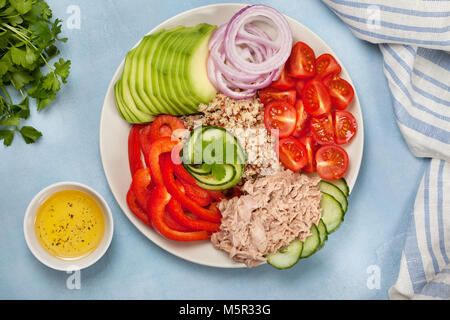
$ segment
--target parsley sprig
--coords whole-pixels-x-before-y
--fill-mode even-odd
[[[61,53],[56,46],[56,42],[66,42],[68,38],[58,38],[61,31],[61,19],[52,20],[52,12],[45,0],[0,0],[0,138],[6,146],[11,145],[16,131],[20,133],[27,144],[34,142],[42,136],[41,132],[30,126],[23,126],[19,128],[22,119],[27,119],[30,115],[30,98],[35,99],[37,106],[37,110],[42,110],[56,98],[56,94],[69,75],[71,61],[60,58],[52,66],[49,61]]]

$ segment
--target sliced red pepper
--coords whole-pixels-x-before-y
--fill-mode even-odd
[[[151,227],[150,221],[148,216],[144,209],[142,209],[137,201],[136,196],[132,188],[131,187],[127,193],[127,203],[129,208],[135,216],[147,225]]]
[[[191,212],[197,216],[203,219],[213,222],[221,222],[221,216],[219,212],[211,210],[204,208],[199,205],[194,201],[189,198],[181,191],[176,182],[174,175],[173,169],[173,165],[170,158],[170,154],[165,154],[162,158],[161,166],[162,172],[164,172],[163,178],[164,184],[168,191],[174,198],[180,202],[184,209]]]
[[[190,241],[205,240],[210,238],[210,234],[206,231],[198,231],[184,232],[175,230],[170,228],[166,223],[164,219],[165,211],[167,205],[171,199],[171,195],[167,191],[165,187],[161,185],[156,185],[151,188],[150,193],[151,194],[148,208],[148,212],[151,219],[152,223],[156,230],[158,230],[160,234],[169,239],[177,241]]]
[[[186,129],[183,122],[177,117],[169,115],[160,115],[151,123],[150,128],[149,135],[149,139],[151,143],[161,137],[171,137],[174,131],[180,129]]]
[[[178,231],[185,232],[194,230],[196,229],[186,227],[175,220],[169,211],[169,207],[167,205],[165,210],[164,217],[164,221],[169,228]],[[174,198],[170,199],[173,200],[173,199]]]
[[[175,221],[184,226],[191,229],[196,230],[204,230],[214,232],[220,231],[220,224],[193,218],[188,216],[184,211],[180,203],[176,199],[172,198],[169,202],[167,208],[170,214]]]
[[[147,208],[148,204],[149,190],[148,188],[151,182],[150,168],[141,168],[134,174],[131,186],[134,192],[136,197],[139,204],[142,208]]]
[[[179,180],[183,186],[185,191],[186,196],[193,200],[198,204],[203,207],[205,207],[209,205],[213,200],[212,198],[206,190],[199,187],[199,186],[188,183],[183,181],[184,180]]]
[[[141,156],[140,132],[143,125],[133,125],[129,132],[128,141],[128,154],[130,170],[132,177],[138,169],[143,168],[143,162]]]
[[[169,137],[162,137],[152,142],[149,150],[148,155],[150,171],[152,180],[155,185],[164,185],[160,165],[160,156],[164,153],[171,152],[174,147],[180,142],[174,141]],[[170,160],[170,153],[169,158]]]
[[[149,166],[149,161],[148,157],[151,144],[150,140],[150,136],[151,124],[149,124],[141,128],[139,137],[141,149],[144,156],[145,162],[148,168]]]

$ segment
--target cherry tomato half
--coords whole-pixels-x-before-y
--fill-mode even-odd
[[[316,78],[317,78],[322,80],[328,77],[332,77],[341,73],[341,67],[339,64],[332,55],[328,54],[321,54],[316,60],[316,71],[317,69]]]
[[[273,101],[265,105],[264,117],[264,121],[267,131],[281,138],[291,135],[295,128],[296,122],[297,112],[293,106],[283,101]]]
[[[288,89],[293,88],[296,83],[294,78],[290,77],[287,73],[284,67],[279,77],[275,82],[274,80],[270,86],[274,88],[284,90]]]
[[[304,87],[302,91],[302,97],[305,109],[308,113],[314,116],[318,116],[322,114],[328,113],[331,109],[331,99],[327,88],[319,79],[314,79],[307,82]]]
[[[337,109],[342,110],[346,109],[351,102],[354,96],[354,91],[352,86],[345,80],[341,78],[337,78],[339,79],[334,79],[329,82],[328,87],[329,92],[331,99],[333,107]]]
[[[298,42],[293,46],[289,60],[287,64],[287,70],[288,74],[292,77],[299,78],[303,79],[312,77],[316,74],[315,59],[315,54],[312,48],[303,42]]]
[[[335,137],[336,144],[345,144],[349,142],[355,135],[357,131],[357,124],[356,120],[353,115],[349,112],[341,110],[336,110],[334,113]]]
[[[332,144],[335,142],[334,133],[333,118],[331,113],[329,113],[316,117],[312,117],[310,127],[312,136],[317,143],[323,145],[328,144]]]
[[[297,94],[297,98],[300,98],[302,95],[302,91],[307,81],[307,80],[302,79],[298,79],[295,85],[295,89]]]
[[[349,162],[348,156],[345,150],[339,146],[333,145],[323,146],[317,150],[315,155],[317,172],[322,179],[329,180],[336,180],[342,178],[345,174],[347,170]]]
[[[302,169],[308,162],[307,153],[306,147],[297,139],[290,137],[279,140],[275,145],[275,149],[278,155],[280,161],[284,167],[293,171],[296,172]]]
[[[294,90],[281,90],[274,88],[269,87],[259,91],[259,97],[261,101],[263,104],[267,104],[273,101],[277,100],[284,101],[292,105],[294,105],[294,104],[296,100],[296,91]]]
[[[307,152],[307,163],[302,169],[303,172],[308,173],[312,173],[316,171],[316,166],[315,153],[317,148],[317,144],[312,137],[313,136],[304,136],[299,139],[300,142],[304,144]]]
[[[295,104],[294,106],[297,112],[297,118],[295,128],[293,134],[292,132],[292,136],[297,137],[297,138],[307,134],[310,128],[310,115],[305,111],[303,101],[300,99],[298,99]]]

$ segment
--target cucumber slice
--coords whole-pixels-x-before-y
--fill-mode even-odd
[[[216,179],[212,174],[204,175],[195,174],[192,172],[188,171],[194,178],[199,186],[204,189],[211,190],[225,190],[230,188],[237,184],[240,180],[244,169],[244,165],[234,165],[224,164],[225,172],[225,177],[220,180]]]
[[[276,253],[269,254],[267,257],[267,262],[271,265],[278,269],[286,269],[291,267],[295,265],[301,257],[303,249],[303,243],[298,239],[293,240],[288,246],[280,248]]]
[[[332,196],[326,193],[322,193],[320,204],[322,211],[322,219],[324,223],[329,234],[335,231],[340,225],[344,219],[344,212],[339,202]]]
[[[326,227],[322,219],[321,219],[318,224],[317,228],[319,232],[320,242],[320,248],[322,248],[327,240],[328,238],[328,232]]]
[[[341,205],[344,212],[344,214],[347,210],[348,203],[345,194],[336,186],[326,181],[322,180],[323,181],[320,181],[318,185],[320,191],[329,194],[335,198]]]
[[[202,175],[207,175],[211,173],[211,170],[207,170],[202,166],[204,165],[191,164],[193,165],[186,164],[185,167],[188,172],[192,172],[193,174]]]
[[[347,198],[349,195],[349,188],[347,184],[345,179],[343,178],[340,179],[331,181],[326,181],[334,185],[340,189],[344,194]]]
[[[301,254],[301,258],[306,258],[310,256],[315,253],[318,249],[320,245],[321,241],[320,240],[320,235],[318,229],[314,223],[310,229],[311,233],[308,237],[307,237],[303,244],[303,249]]]

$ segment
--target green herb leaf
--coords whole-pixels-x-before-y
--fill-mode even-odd
[[[6,146],[10,146],[13,140],[14,136],[14,130],[0,130],[0,140],[3,140],[3,144]]]
[[[20,132],[23,138],[27,144],[33,143],[42,136],[42,133],[34,128],[30,126],[25,126],[20,129]]]
[[[30,98],[35,99],[38,110],[42,110],[56,98],[56,94],[60,89],[62,83],[66,83],[70,70],[70,61],[61,58],[52,65],[50,60],[60,53],[55,43],[67,39],[58,37],[62,29],[62,22],[59,18],[51,22],[52,12],[45,0],[0,0],[0,124],[1,128],[0,139],[6,145],[10,145],[13,140],[15,131],[19,131],[27,143],[32,143],[41,137],[42,133],[32,127],[25,126],[18,130],[21,120],[30,117]],[[20,102],[14,101],[18,95],[22,97]],[[17,91],[10,94],[11,88]]]

